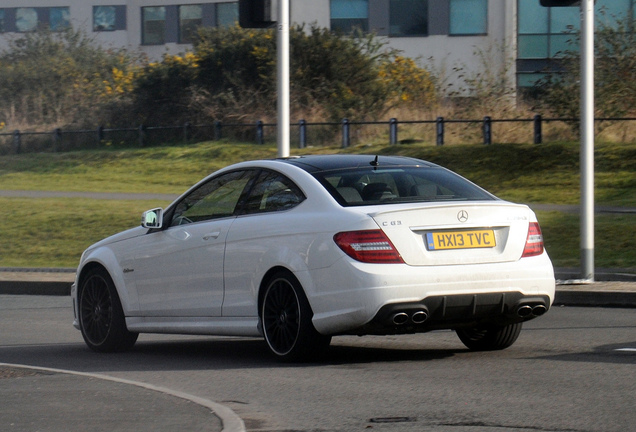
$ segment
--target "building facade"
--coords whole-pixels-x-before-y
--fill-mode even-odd
[[[506,65],[510,84],[522,87],[530,86],[543,75],[546,67],[566,49],[571,49],[569,42],[581,24],[577,7],[549,8],[541,7],[538,0],[290,0],[291,22],[310,24],[346,32],[356,27],[385,38],[390,46],[403,51],[406,56],[420,59],[423,64],[432,65],[439,71],[447,71],[451,80],[455,68],[476,72],[485,67],[484,58],[474,54],[479,51],[488,54],[486,61],[489,67]],[[0,49],[7,47],[7,41],[40,27],[56,30],[68,26],[81,27],[96,41],[106,47],[123,47],[144,52],[151,58],[157,59],[166,53],[175,54],[189,50],[192,31],[199,26],[216,26],[233,25],[238,19],[238,3],[234,1],[190,0],[0,0]],[[624,19],[634,20],[636,0],[596,0],[597,21],[611,24]]]

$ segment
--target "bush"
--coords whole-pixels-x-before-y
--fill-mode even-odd
[[[166,56],[160,64],[147,66],[137,79],[134,91],[138,109],[148,124],[200,120],[251,121],[255,119],[274,120],[276,116],[276,39],[274,30],[246,30],[237,26],[229,28],[203,28],[199,30],[193,53],[184,57]],[[385,45],[372,35],[356,36],[336,35],[328,30],[312,26],[311,28],[295,27],[290,30],[291,63],[290,67],[291,109],[298,117],[320,117],[329,121],[338,121],[346,117],[361,120],[375,119],[392,104],[405,103],[428,103],[435,98],[431,78],[427,72],[416,66],[414,61],[398,56],[396,52],[385,49]]]
[[[636,20],[626,19],[612,19],[609,24],[603,20],[598,20],[595,38],[595,117],[621,117],[634,114],[636,105],[636,34],[632,30]],[[581,35],[573,33],[571,41],[572,48],[564,53],[560,61],[561,71],[540,82],[541,94],[541,108],[559,117],[578,118],[580,111],[580,53],[578,48]],[[578,122],[573,125],[578,129]]]
[[[199,76],[199,59],[191,53],[182,56],[165,54],[161,62],[151,63],[133,73],[133,81],[130,89],[134,101],[132,110],[136,115],[135,124],[175,124],[174,120],[185,116],[190,107],[191,89]]]
[[[393,89],[379,73],[384,63],[390,60],[393,52],[385,50],[385,46],[372,35],[351,35],[347,36],[333,33],[326,29],[313,26],[306,32],[303,27],[296,27],[290,32],[291,54],[291,77],[294,97],[298,111],[313,105],[323,107],[328,121],[339,121],[344,118],[354,118],[358,120],[375,119],[384,109]]]
[[[133,60],[124,50],[109,51],[96,46],[83,32],[67,29],[58,33],[45,30],[25,34],[22,38],[10,41],[9,48],[0,55],[0,120],[15,128],[36,126],[46,127],[95,125],[103,117],[110,104],[115,103],[126,90],[116,86],[126,76]]]
[[[109,127],[171,125],[189,122],[210,123],[215,120],[246,123],[261,119],[270,123],[276,121],[277,78],[276,61],[276,35],[274,29],[250,30],[236,27],[199,28],[192,52],[181,55],[164,55],[160,62],[149,63],[140,55],[132,55],[124,50],[106,50],[93,43],[84,33],[70,29],[60,32],[41,31],[25,34],[0,55],[0,122],[12,129],[95,128],[98,124]],[[312,27],[294,27],[290,30],[291,68],[291,110],[296,118],[335,122],[348,118],[354,121],[376,120],[390,109],[397,107],[417,108],[434,106],[437,102],[433,78],[413,60],[401,56],[372,34],[336,35],[325,28]]]

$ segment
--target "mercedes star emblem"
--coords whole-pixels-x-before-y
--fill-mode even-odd
[[[457,217],[460,222],[466,222],[468,219],[468,212],[464,210],[462,210],[458,213]]]

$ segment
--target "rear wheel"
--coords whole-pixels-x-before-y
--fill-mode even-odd
[[[522,323],[515,323],[504,326],[491,325],[468,329],[457,329],[456,333],[465,346],[474,351],[484,351],[501,350],[510,347],[517,339],[522,328]]]
[[[137,340],[138,334],[127,331],[123,310],[113,282],[108,273],[103,268],[97,268],[90,271],[83,280],[79,292],[79,318],[82,335],[87,345],[93,350],[99,352],[115,352],[129,350]]]
[[[317,332],[312,323],[313,312],[298,281],[289,272],[277,272],[267,283],[262,303],[261,315],[264,337],[270,351],[280,359],[286,361],[302,361],[311,360],[326,350],[331,340],[331,336],[324,336]]]

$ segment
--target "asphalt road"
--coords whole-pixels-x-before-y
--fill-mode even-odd
[[[321,364],[283,365],[271,360],[262,341],[254,339],[142,335],[132,352],[108,355],[91,353],[83,344],[80,333],[71,327],[71,310],[69,297],[29,296],[0,296],[0,362],[101,374],[121,380],[136,381],[216,403],[241,417],[247,431],[287,432],[292,431],[447,431],[452,432],[539,431],[622,432],[636,429],[636,309],[555,307],[545,316],[526,324],[517,344],[505,351],[473,354],[465,349],[452,331],[400,337],[336,337],[329,355]],[[220,430],[220,422],[209,410],[156,396],[137,395],[138,389],[123,390],[111,387],[122,383],[110,383],[100,394],[99,403],[104,405],[102,429],[91,426],[91,430],[205,430],[196,424],[204,424],[211,430]],[[29,377],[0,377],[0,400],[13,392],[25,398],[23,416],[61,409],[59,404],[37,397],[37,384],[31,392],[24,389]],[[66,380],[61,383],[81,390],[68,406],[83,412],[92,401],[89,384]],[[66,429],[45,428],[40,430],[82,430],[72,416],[56,418]],[[0,407],[0,430],[19,430],[6,424],[11,412]],[[146,411],[149,428],[139,428],[135,414]],[[158,420],[167,409],[175,421],[172,425]],[[124,394],[134,402],[128,407]],[[138,406],[147,399],[150,407]]]

